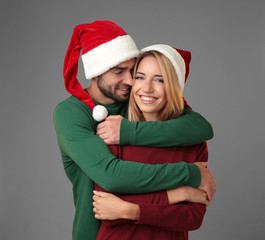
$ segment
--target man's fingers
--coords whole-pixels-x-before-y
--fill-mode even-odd
[[[97,130],[97,131],[105,127],[106,126],[106,122],[105,121],[103,122],[99,124],[98,123]]]
[[[103,140],[107,139],[108,138],[108,134],[106,133],[98,133],[97,131],[97,135]]]
[[[204,168],[208,167],[208,162],[195,162],[194,164],[198,166],[199,168],[206,167]]]
[[[112,144],[119,144],[120,134],[120,128],[122,117],[118,115],[113,115],[115,116],[111,116],[103,122],[98,125],[97,130],[97,134],[107,145]]]
[[[124,118],[120,115],[112,115],[108,116],[105,120],[117,119]]]
[[[97,134],[100,133],[109,132],[114,129],[114,126],[108,123],[104,122],[104,123],[105,124],[101,123],[103,125],[98,125],[97,130]]]
[[[203,166],[208,167],[208,162],[201,162]]]
[[[106,145],[111,145],[112,143],[113,142],[108,139],[104,139],[106,140],[102,140],[104,141]]]
[[[100,128],[105,126],[106,125],[106,121],[104,121],[98,124],[99,129]]]
[[[113,136],[109,136],[109,134],[107,133],[103,133],[105,134],[96,134],[106,143],[104,144],[111,145],[109,144],[114,144],[114,141]]]
[[[212,202],[214,196],[216,191],[216,182],[212,174],[211,170],[207,168],[208,163],[206,162],[201,162],[196,165],[200,168],[201,174],[201,184],[199,188],[207,193],[207,197],[210,203],[211,202]]]
[[[93,190],[94,195],[99,196],[97,197],[102,197],[107,196],[110,194],[105,192]]]
[[[209,199],[208,198],[206,192],[205,195],[205,204],[207,207],[210,203]]]
[[[212,194],[211,190],[207,190],[206,194],[207,194],[208,201],[211,202],[212,200]]]
[[[214,196],[216,191],[216,187],[214,183],[215,183],[215,182],[214,178],[213,181],[209,186],[207,193],[208,198],[209,202],[212,202]]]
[[[93,195],[92,199],[95,201],[99,198],[98,197],[97,195]],[[94,203],[94,202],[93,201],[93,203]]]

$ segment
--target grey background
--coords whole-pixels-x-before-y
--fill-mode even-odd
[[[263,153],[265,146],[264,109],[265,27],[265,1],[178,1],[174,0],[156,1],[87,1],[40,1],[31,1],[2,1],[0,18],[1,30],[1,84],[0,93],[1,112],[0,137],[0,239],[40,240],[45,239],[71,239],[71,230],[74,211],[70,183],[64,174],[52,121],[53,111],[57,103],[69,96],[64,89],[62,74],[63,59],[71,37],[73,27],[80,23],[85,23],[100,19],[110,19],[121,25],[130,35],[134,37],[139,48],[156,43],[166,43],[192,52],[191,72],[183,93],[190,105],[208,119],[214,127],[215,137],[209,143],[209,163],[217,182],[217,191],[214,201],[208,209],[203,226],[197,231],[191,233],[191,239],[263,239],[265,234],[264,198],[265,194],[264,181],[265,159]],[[81,72],[78,78],[83,82],[84,77]]]

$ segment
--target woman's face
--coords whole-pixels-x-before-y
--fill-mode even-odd
[[[136,72],[134,83],[132,89],[132,93],[134,96],[136,103],[142,112],[144,116],[146,121],[155,121],[160,120],[160,113],[166,104],[167,100],[164,84],[163,78],[158,61],[154,56],[148,56],[141,60],[141,61]]]

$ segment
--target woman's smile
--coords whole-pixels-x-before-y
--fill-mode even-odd
[[[145,104],[151,104],[157,101],[158,98],[151,96],[139,95],[141,96],[139,96],[141,101]]]

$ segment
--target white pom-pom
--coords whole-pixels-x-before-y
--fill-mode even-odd
[[[100,122],[104,120],[108,115],[108,111],[107,110],[104,106],[100,105],[98,105],[94,107],[92,114],[93,118],[98,122]]]

